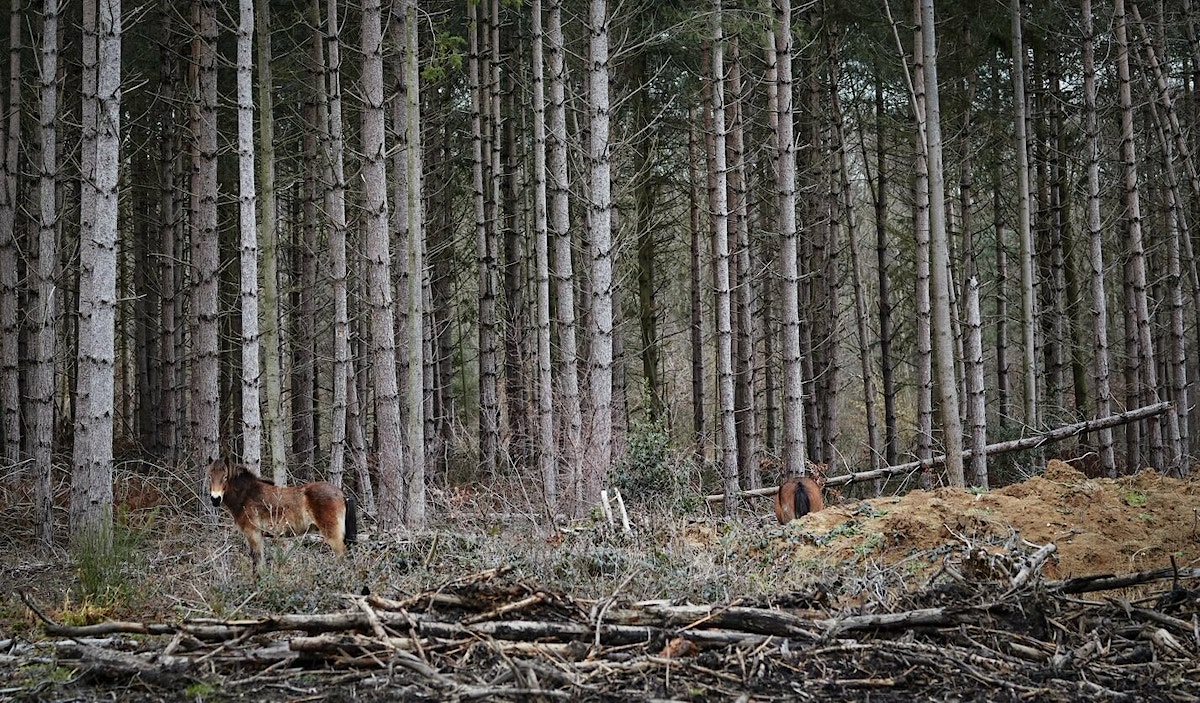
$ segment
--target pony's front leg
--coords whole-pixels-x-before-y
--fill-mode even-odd
[[[259,569],[265,562],[263,536],[261,531],[254,527],[244,530],[252,561],[252,571],[257,576]]]

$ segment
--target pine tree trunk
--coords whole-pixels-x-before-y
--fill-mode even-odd
[[[705,408],[704,385],[702,277],[704,253],[701,211],[702,205],[700,165],[701,160],[699,138],[697,133],[698,111],[694,108],[690,111],[689,148],[689,225],[691,240],[689,249],[690,255],[690,343],[692,427],[695,459],[698,466],[703,465],[705,453]]]
[[[340,487],[343,479],[346,446],[348,393],[346,385],[350,380],[350,329],[348,313],[347,268],[347,226],[345,196],[346,186],[344,172],[344,141],[341,78],[339,0],[327,0],[328,63],[327,90],[319,90],[317,108],[318,132],[323,139],[325,156],[323,160],[326,185],[325,204],[330,223],[329,244],[329,260],[334,302],[333,334],[332,403],[330,422],[330,453],[329,480]],[[325,65],[321,57],[322,35],[319,22],[314,22],[313,51],[316,67]],[[319,15],[319,0],[314,0],[314,8]]]
[[[715,175],[715,185],[711,207],[713,226],[713,248],[716,288],[716,323],[718,339],[717,363],[721,428],[722,466],[726,515],[734,515],[738,507],[740,492],[732,338],[732,292],[730,288],[730,253],[728,233],[729,214],[728,201],[728,173],[726,161],[726,137],[724,42],[722,11],[722,0],[712,0],[712,11],[710,24],[712,73],[713,170]]]
[[[1119,82],[1118,100],[1121,111],[1121,148],[1129,254],[1128,271],[1132,300],[1127,304],[1132,310],[1136,333],[1136,352],[1140,359],[1139,377],[1141,392],[1137,402],[1144,404],[1158,402],[1158,380],[1147,292],[1145,253],[1143,239],[1137,155],[1133,123],[1133,110],[1126,17],[1124,0],[1114,0],[1115,27],[1114,32],[1117,48],[1117,62]],[[1147,422],[1151,465],[1160,468],[1164,467],[1163,444],[1161,425],[1157,418]]]
[[[566,125],[564,44],[561,20],[563,0],[549,0],[547,21],[548,63],[550,85],[547,124],[549,211],[550,236],[554,243],[553,274],[555,278],[556,311],[560,351],[561,385],[560,389],[566,437],[562,445],[563,462],[567,465],[567,484],[573,504],[573,514],[578,515],[585,509],[582,464],[583,441],[577,334],[575,289],[569,209],[568,151]]]
[[[181,391],[179,381],[175,339],[178,325],[176,311],[180,282],[176,266],[177,236],[181,222],[176,185],[176,171],[179,162],[178,135],[174,120],[163,120],[158,124],[159,147],[157,178],[158,184],[158,233],[161,255],[158,272],[159,288],[159,314],[160,388],[157,410],[159,446],[156,453],[168,466],[176,462],[180,425],[178,421]],[[165,0],[160,7],[160,57],[159,94],[167,104],[174,104],[176,93],[175,87],[179,76],[179,60],[172,30],[175,20],[169,0]]]
[[[780,263],[782,284],[781,311],[783,330],[781,350],[784,367],[783,402],[783,418],[784,472],[790,476],[802,475],[806,470],[806,458],[802,363],[800,342],[801,324],[799,301],[798,239],[796,211],[796,156],[794,140],[793,78],[792,61],[792,19],[791,0],[773,0],[778,90],[778,125],[774,141],[776,157],[776,188],[779,203]]]
[[[76,410],[70,516],[73,543],[107,552],[112,548],[113,488],[113,422],[112,400],[114,391],[118,208],[118,181],[120,132],[121,0],[101,0],[102,6],[90,16],[97,39],[97,66],[95,102],[90,111],[96,118],[95,160],[83,187],[92,191],[83,202],[94,209],[82,217],[92,223],[90,237],[81,240],[79,295],[79,367],[76,385]]]
[[[4,169],[0,186],[0,407],[4,408],[0,430],[3,434],[3,446],[0,450],[0,464],[8,470],[12,483],[20,482],[25,473],[20,467],[22,434],[19,349],[20,343],[20,322],[17,314],[19,297],[17,273],[16,204],[21,183],[18,158],[21,141],[22,84],[21,65],[23,15],[20,2],[13,2],[9,18],[9,66],[8,119],[4,126],[3,160],[0,165]]]
[[[424,527],[426,514],[425,469],[427,461],[425,427],[425,355],[415,350],[425,350],[424,307],[425,297],[422,156],[417,0],[400,0],[399,7],[403,29],[403,48],[406,110],[405,137],[405,169],[407,188],[408,240],[406,265],[409,273],[407,345],[409,362],[408,373],[408,424],[406,434],[410,451],[404,477],[406,488],[404,523],[410,528],[417,529]]]
[[[38,78],[40,139],[40,159],[35,166],[38,179],[37,260],[30,268],[29,275],[33,286],[28,316],[29,364],[26,393],[29,404],[27,408],[29,449],[35,480],[35,498],[34,517],[39,546],[47,552],[53,543],[52,459],[54,428],[55,355],[56,347],[55,324],[56,319],[55,282],[57,263],[56,235],[59,224],[55,182],[58,168],[56,141],[58,106],[56,75],[58,60],[57,40],[58,4],[55,0],[47,0],[43,8],[42,41]]]
[[[293,230],[293,268],[297,277],[291,316],[293,363],[290,378],[291,408],[291,455],[296,475],[301,481],[313,480],[315,469],[316,433],[316,336],[317,258],[318,232],[323,226],[320,220],[318,199],[323,198],[321,179],[323,157],[320,147],[317,93],[324,91],[322,87],[315,91],[309,91],[304,111],[305,129],[302,139],[302,147],[305,163],[302,168],[303,185],[301,211],[301,224]],[[316,66],[311,69],[314,84],[321,86],[324,80],[323,68]]]
[[[483,476],[492,477],[497,476],[500,417],[496,340],[495,240],[490,236],[485,185],[487,181],[487,151],[484,134],[488,101],[484,75],[489,72],[482,56],[481,38],[487,37],[486,24],[478,22],[476,3],[468,3],[468,24],[470,28],[469,73],[472,90],[472,122],[474,213],[478,278],[479,402],[480,408],[479,423],[480,469]]]
[[[611,194],[609,67],[609,23],[606,0],[591,0],[589,19],[589,84],[588,105],[590,134],[588,157],[590,187],[588,232],[590,236],[591,266],[591,289],[589,325],[590,338],[590,413],[588,450],[584,464],[585,501],[589,505],[597,500],[606,483],[613,451],[612,418],[614,344],[613,335],[613,272],[615,256],[611,225],[613,205]]]
[[[650,126],[653,116],[648,93],[644,90],[635,92],[632,97],[635,125],[639,137],[634,147],[637,151],[636,163],[642,165],[637,175],[638,181],[634,189],[634,229],[636,233],[637,251],[638,312],[641,347],[640,357],[650,419],[655,422],[662,416],[664,409],[660,376],[657,302],[658,277],[655,269],[657,257],[657,233],[653,218],[658,189],[657,177],[650,166],[653,162],[653,134]],[[645,57],[639,57],[633,61],[633,80],[640,84],[648,82]]]
[[[219,261],[217,221],[217,25],[215,0],[193,0],[193,19],[196,36],[193,45],[193,83],[198,102],[193,105],[192,206],[191,229],[192,252],[191,257],[192,288],[190,308],[192,312],[192,443],[195,448],[195,459],[201,467],[220,457],[220,438],[218,342],[218,287]]]
[[[892,321],[891,282],[889,272],[888,237],[888,185],[884,122],[885,114],[882,80],[877,76],[875,95],[876,133],[876,164],[877,176],[875,198],[875,247],[877,272],[880,355],[885,430],[884,443],[884,461],[887,466],[894,466],[898,461],[898,438],[895,377],[892,353]],[[876,493],[882,492],[883,484],[880,480],[876,485]]]
[[[546,505],[553,507],[558,504],[557,460],[558,454],[554,439],[555,422],[551,349],[549,251],[547,209],[546,120],[546,106],[544,86],[544,41],[541,0],[533,0],[530,11],[532,50],[532,100],[533,118],[534,244],[535,254],[537,354],[537,456]]]
[[[955,343],[950,300],[952,288],[948,238],[945,219],[945,189],[940,122],[940,109],[933,0],[922,0],[922,13],[926,93],[925,132],[929,172],[931,300],[932,306],[932,330],[935,364],[935,379],[941,416],[942,441],[947,458],[946,468],[951,486],[960,487],[966,485],[962,458],[962,435],[959,394],[955,365]]]
[[[749,101],[744,99],[739,43],[736,35],[730,39],[730,66],[728,72],[728,95],[727,99],[730,209],[735,237],[734,268],[731,278],[735,282],[733,303],[736,307],[735,358],[735,416],[737,427],[739,474],[750,488],[759,488],[760,480],[757,461],[758,419],[755,403],[756,357],[754,345],[755,335],[753,311],[755,305],[748,200],[747,168],[745,161],[745,108]]]
[[[265,422],[272,478],[279,486],[287,481],[286,419],[284,409],[282,386],[280,313],[278,293],[279,235],[277,230],[278,206],[275,183],[275,146],[272,52],[270,28],[269,3],[260,0],[255,19],[257,35],[256,42],[258,73],[258,124],[261,155],[257,160],[259,182],[261,186],[260,204],[261,216],[258,220],[263,282],[261,297],[261,346],[263,358],[262,369],[265,387]],[[300,471],[311,470],[311,457],[308,466],[300,461]],[[312,257],[305,257],[306,264]],[[311,389],[306,392],[311,398]]]
[[[914,70],[912,76],[914,88],[914,109],[917,126],[915,158],[914,229],[916,248],[916,339],[917,361],[916,379],[917,385],[917,459],[923,461],[933,457],[933,406],[934,386],[932,350],[932,312],[931,293],[929,171],[924,127],[926,108],[926,75],[924,69],[924,27],[921,21],[921,0],[914,0],[914,15],[918,21],[914,39]],[[927,489],[932,487],[932,476],[927,472],[921,476],[921,486]]]
[[[1022,304],[1022,374],[1024,382],[1024,410],[1026,426],[1035,430],[1040,429],[1036,340],[1035,296],[1033,270],[1034,247],[1032,234],[1029,177],[1029,141],[1027,136],[1024,68],[1025,56],[1022,29],[1022,0],[1012,0],[1011,20],[1012,24],[1014,106],[1015,148],[1017,156],[1018,221],[1016,227],[1020,244],[1021,296]]]
[[[257,197],[255,179],[253,70],[254,0],[239,0],[239,19],[237,31],[237,137],[239,184],[239,199],[241,331],[242,439],[242,461],[256,476],[261,474],[261,453],[262,431],[260,396],[258,276],[258,224],[256,216]],[[286,474],[272,475],[277,486],[286,484]],[[273,280],[266,287],[273,288]]]
[[[972,452],[970,466],[970,485],[985,490],[989,488],[987,453],[987,425],[985,371],[983,352],[982,325],[979,302],[980,294],[978,278],[973,277],[968,280],[966,295],[966,317],[967,335],[964,364],[965,368],[968,422],[970,427],[970,448]]]
[[[364,103],[362,117],[364,225],[366,240],[366,270],[368,287],[372,373],[372,383],[375,395],[377,450],[379,474],[378,506],[381,525],[387,530],[400,526],[405,521],[407,496],[403,473],[403,438],[395,352],[395,318],[392,292],[388,217],[383,76],[382,12],[379,0],[367,0],[362,9],[361,47],[364,58],[361,86]]]
[[[1110,360],[1109,355],[1107,297],[1105,282],[1105,264],[1100,196],[1100,165],[1099,130],[1096,105],[1097,95],[1094,50],[1094,36],[1091,0],[1081,0],[1083,44],[1082,54],[1087,164],[1087,225],[1089,242],[1088,259],[1089,263],[1092,319],[1096,410],[1097,417],[1105,417],[1111,414]],[[1096,433],[1101,468],[1105,476],[1115,477],[1117,473],[1111,428],[1103,428]]]

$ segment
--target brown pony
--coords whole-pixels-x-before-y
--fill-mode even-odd
[[[780,525],[785,524],[808,513],[823,510],[824,503],[819,482],[808,476],[788,478],[781,484],[775,497],[775,513]]]
[[[215,507],[225,504],[247,540],[255,573],[264,561],[263,536],[292,536],[306,533],[315,527],[339,556],[346,553],[346,544],[355,542],[357,517],[354,502],[333,484],[323,481],[288,487],[279,487],[253,474],[243,465],[217,460],[210,465],[208,472],[211,500]]]

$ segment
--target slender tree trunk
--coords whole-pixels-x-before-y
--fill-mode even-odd
[[[406,148],[405,168],[407,187],[408,270],[409,274],[407,343],[409,360],[408,375],[408,425],[406,433],[410,450],[403,480],[406,486],[404,522],[410,529],[424,527],[426,514],[425,467],[427,462],[424,412],[425,368],[424,354],[414,350],[425,350],[424,309],[425,297],[422,156],[420,94],[420,81],[417,0],[399,0],[399,19],[403,24],[403,37],[406,115],[404,144]]]
[[[325,202],[330,223],[329,244],[329,259],[334,299],[332,392],[329,481],[340,486],[343,480],[346,445],[348,392],[345,385],[353,378],[350,374],[350,329],[348,313],[347,268],[347,226],[345,202],[344,147],[341,78],[339,0],[327,0],[328,65],[327,90],[318,91],[317,119],[325,146],[324,170],[327,187]],[[313,33],[315,65],[321,66],[322,37],[320,31]]]
[[[1035,295],[1033,269],[1034,248],[1031,221],[1028,150],[1029,146],[1026,123],[1027,109],[1024,72],[1025,56],[1022,27],[1022,0],[1012,0],[1012,27],[1015,146],[1017,157],[1018,220],[1017,229],[1020,245],[1023,353],[1022,373],[1024,384],[1025,425],[1036,430],[1040,428],[1036,339]]]
[[[54,408],[56,335],[55,330],[57,306],[55,296],[57,257],[56,237],[59,225],[56,193],[58,96],[56,76],[58,65],[58,4],[56,0],[47,0],[43,9],[42,38],[38,79],[40,158],[36,166],[38,181],[37,259],[29,274],[34,288],[28,315],[30,368],[28,374],[29,421],[30,454],[33,461],[35,484],[35,521],[39,547],[48,551],[53,541],[52,455],[54,432]]]
[[[364,225],[366,240],[366,261],[370,315],[370,331],[373,385],[375,396],[377,451],[379,466],[379,519],[385,529],[396,528],[405,521],[407,493],[403,473],[403,439],[395,351],[395,318],[392,292],[388,216],[383,77],[382,11],[380,0],[369,0],[363,5],[361,43],[364,59],[361,86],[364,103],[362,116]]]
[[[782,354],[784,366],[783,412],[784,472],[790,476],[802,475],[806,470],[806,458],[802,363],[800,343],[801,321],[799,307],[798,239],[796,211],[796,156],[794,138],[792,47],[792,19],[791,0],[773,0],[778,90],[778,126],[774,141],[777,162],[776,171],[776,189],[779,201],[780,261],[782,284],[782,323],[783,327]]]
[[[895,379],[891,348],[893,335],[892,326],[891,282],[889,274],[888,235],[888,186],[884,122],[885,114],[882,80],[877,76],[875,95],[876,127],[876,153],[877,175],[875,201],[875,245],[879,303],[878,304],[881,375],[885,423],[884,456],[885,465],[892,466],[898,462],[898,438]],[[882,492],[883,484],[881,480],[876,486],[876,493]]]
[[[262,261],[261,334],[265,391],[265,422],[272,478],[277,485],[285,484],[287,477],[287,460],[281,362],[280,315],[278,292],[279,235],[277,230],[278,206],[275,184],[275,154],[273,82],[269,3],[259,0],[256,14],[258,81],[258,123],[261,157],[257,159],[261,213],[258,222]],[[301,471],[312,468],[301,463]],[[311,398],[311,383],[306,392]],[[301,474],[310,477],[311,473]]]
[[[979,301],[980,295],[978,279],[973,277],[969,280],[966,296],[966,311],[967,339],[965,345],[965,368],[967,403],[967,415],[970,428],[970,448],[972,452],[970,467],[970,485],[987,490],[989,486],[987,455],[987,428],[986,395],[982,335],[982,325]]]
[[[121,0],[101,0],[99,11],[91,16],[97,36],[96,104],[91,107],[96,117],[96,157],[84,186],[93,192],[84,202],[95,208],[83,217],[92,221],[91,236],[81,241],[80,266],[79,369],[76,386],[76,412],[70,513],[72,538],[77,545],[108,551],[112,548],[113,472],[113,423],[112,400],[114,390],[118,204],[118,179],[120,132]]]
[[[699,117],[697,108],[690,111],[689,148],[689,217],[691,239],[690,250],[690,331],[692,424],[695,460],[698,466],[703,464],[705,453],[705,415],[703,337],[702,274],[704,253],[701,211],[702,205],[700,165],[701,159],[698,129]]]
[[[0,188],[0,405],[3,409],[3,418],[0,430],[3,434],[3,447],[0,451],[0,464],[8,470],[12,482],[19,482],[26,472],[16,467],[20,466],[22,434],[20,378],[20,322],[17,314],[19,297],[17,270],[16,204],[21,183],[18,158],[21,141],[22,86],[21,74],[23,10],[21,2],[12,2],[9,20],[9,71],[8,118],[4,125],[3,172]]]
[[[554,268],[557,321],[560,351],[561,389],[566,439],[562,446],[563,460],[567,466],[567,482],[573,501],[573,512],[577,515],[585,509],[582,464],[583,439],[577,335],[575,291],[568,195],[569,191],[565,93],[565,54],[561,21],[563,0],[549,0],[547,21],[548,65],[550,82],[547,121],[549,212],[550,235],[554,243]]]
[[[735,417],[737,425],[739,473],[750,488],[760,486],[757,461],[758,419],[755,405],[756,356],[754,347],[755,333],[753,316],[754,292],[748,199],[747,167],[745,161],[745,107],[749,101],[744,98],[739,43],[737,35],[730,38],[730,61],[727,80],[728,90],[727,107],[730,213],[734,238],[732,253],[734,268],[731,272],[735,311],[734,317],[736,328],[734,340],[735,388]]]
[[[662,416],[664,410],[659,369],[659,342],[657,304],[658,277],[655,268],[657,261],[657,233],[653,217],[658,188],[658,179],[652,167],[653,159],[654,136],[650,126],[652,121],[652,107],[646,90],[638,90],[632,96],[635,124],[639,137],[635,146],[640,167],[634,192],[634,217],[637,246],[637,266],[639,329],[641,337],[641,361],[650,418],[655,421]],[[645,57],[634,59],[633,80],[643,85],[648,82]]]
[[[558,504],[557,460],[558,454],[554,439],[555,415],[554,411],[550,313],[550,277],[547,204],[546,123],[546,105],[544,87],[545,70],[543,45],[542,0],[533,0],[530,12],[532,41],[532,72],[534,212],[535,269],[537,309],[537,382],[538,416],[537,427],[538,461],[546,504],[552,508]]]
[[[220,456],[218,305],[219,259],[217,221],[217,33],[216,4],[214,0],[193,0],[193,19],[196,35],[193,45],[194,87],[198,102],[194,105],[192,173],[191,259],[192,287],[191,295],[193,364],[192,369],[192,437],[196,461],[203,467]]]
[[[242,340],[241,358],[243,461],[255,475],[261,474],[261,451],[262,431],[260,397],[258,276],[258,224],[256,216],[257,197],[255,179],[253,68],[254,0],[240,0],[237,36],[237,109],[239,192],[239,209]],[[287,475],[273,475],[276,485],[284,485]]]
[[[952,287],[948,239],[945,220],[945,190],[940,121],[940,110],[933,0],[921,0],[926,90],[925,132],[929,169],[931,297],[932,307],[932,328],[936,384],[940,406],[943,441],[947,458],[946,467],[951,485],[959,487],[966,484],[961,454],[962,438],[959,395],[955,363],[955,343],[952,325],[950,299]]]
[[[1087,225],[1089,240],[1088,260],[1090,271],[1090,279],[1095,383],[1096,417],[1105,417],[1111,414],[1110,361],[1109,355],[1107,299],[1100,194],[1100,165],[1099,130],[1096,105],[1097,95],[1094,48],[1094,36],[1091,0],[1081,0],[1083,47],[1082,51],[1087,165]],[[1112,428],[1097,430],[1096,436],[1102,472],[1109,477],[1117,477]]]
[[[176,262],[177,235],[181,221],[176,190],[176,170],[179,162],[178,133],[174,119],[166,119],[159,122],[158,198],[159,204],[158,235],[162,254],[158,271],[160,296],[159,301],[159,338],[161,386],[157,410],[159,425],[159,456],[170,466],[176,461],[180,426],[178,421],[181,391],[179,382],[175,340],[178,326],[176,311],[180,288]],[[170,0],[163,0],[160,10],[160,60],[159,95],[167,105],[174,105],[178,78],[179,56],[175,47],[173,27],[175,18]]]
[[[713,0],[710,26],[712,46],[712,109],[715,185],[711,207],[713,226],[713,242],[716,288],[716,322],[718,338],[717,362],[719,387],[719,403],[721,422],[722,472],[725,491],[725,507],[727,515],[735,514],[740,497],[738,450],[731,322],[732,292],[730,288],[730,251],[728,237],[729,212],[727,195],[728,185],[726,158],[726,137],[724,42],[722,12],[722,0]]]
[[[916,245],[916,291],[917,407],[917,458],[925,461],[933,455],[933,402],[934,390],[932,332],[930,237],[929,165],[924,125],[926,118],[926,82],[924,46],[924,25],[921,21],[921,0],[915,0],[914,13],[919,23],[914,39],[914,70],[912,76],[914,88],[914,111],[918,127],[915,157],[914,229]],[[932,488],[932,475],[926,471],[921,478],[922,488]]]
[[[479,420],[480,468],[484,476],[493,477],[497,475],[500,416],[496,343],[496,308],[495,275],[496,258],[493,246],[494,240],[488,233],[487,200],[485,189],[487,167],[485,161],[487,150],[484,141],[485,116],[488,100],[484,74],[488,72],[482,56],[480,37],[487,37],[486,24],[480,26],[477,17],[476,3],[468,3],[469,44],[469,72],[472,89],[472,123],[474,210],[478,278],[479,392],[480,415]]]
[[[1158,402],[1158,380],[1150,320],[1149,304],[1146,291],[1146,269],[1135,138],[1133,126],[1133,110],[1129,60],[1129,48],[1124,0],[1114,0],[1115,30],[1119,84],[1118,100],[1121,111],[1121,147],[1129,255],[1129,271],[1131,291],[1133,296],[1131,303],[1136,328],[1137,352],[1140,358],[1139,380],[1143,390],[1138,402],[1147,403]],[[1147,422],[1152,466],[1164,467],[1162,427],[1156,418]]]
[[[591,264],[590,365],[589,442],[584,467],[585,501],[590,504],[597,500],[606,482],[613,450],[612,434],[613,362],[614,356],[613,323],[613,273],[615,254],[611,228],[613,209],[611,185],[609,70],[609,20],[606,0],[591,0],[589,20],[589,78],[590,88],[588,100],[590,136],[588,154],[590,187],[588,232],[590,236]]]

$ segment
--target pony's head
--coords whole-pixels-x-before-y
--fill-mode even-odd
[[[210,492],[210,497],[214,507],[219,507],[229,481],[232,477],[232,469],[228,462],[218,459],[211,463],[208,472],[208,477]]]

